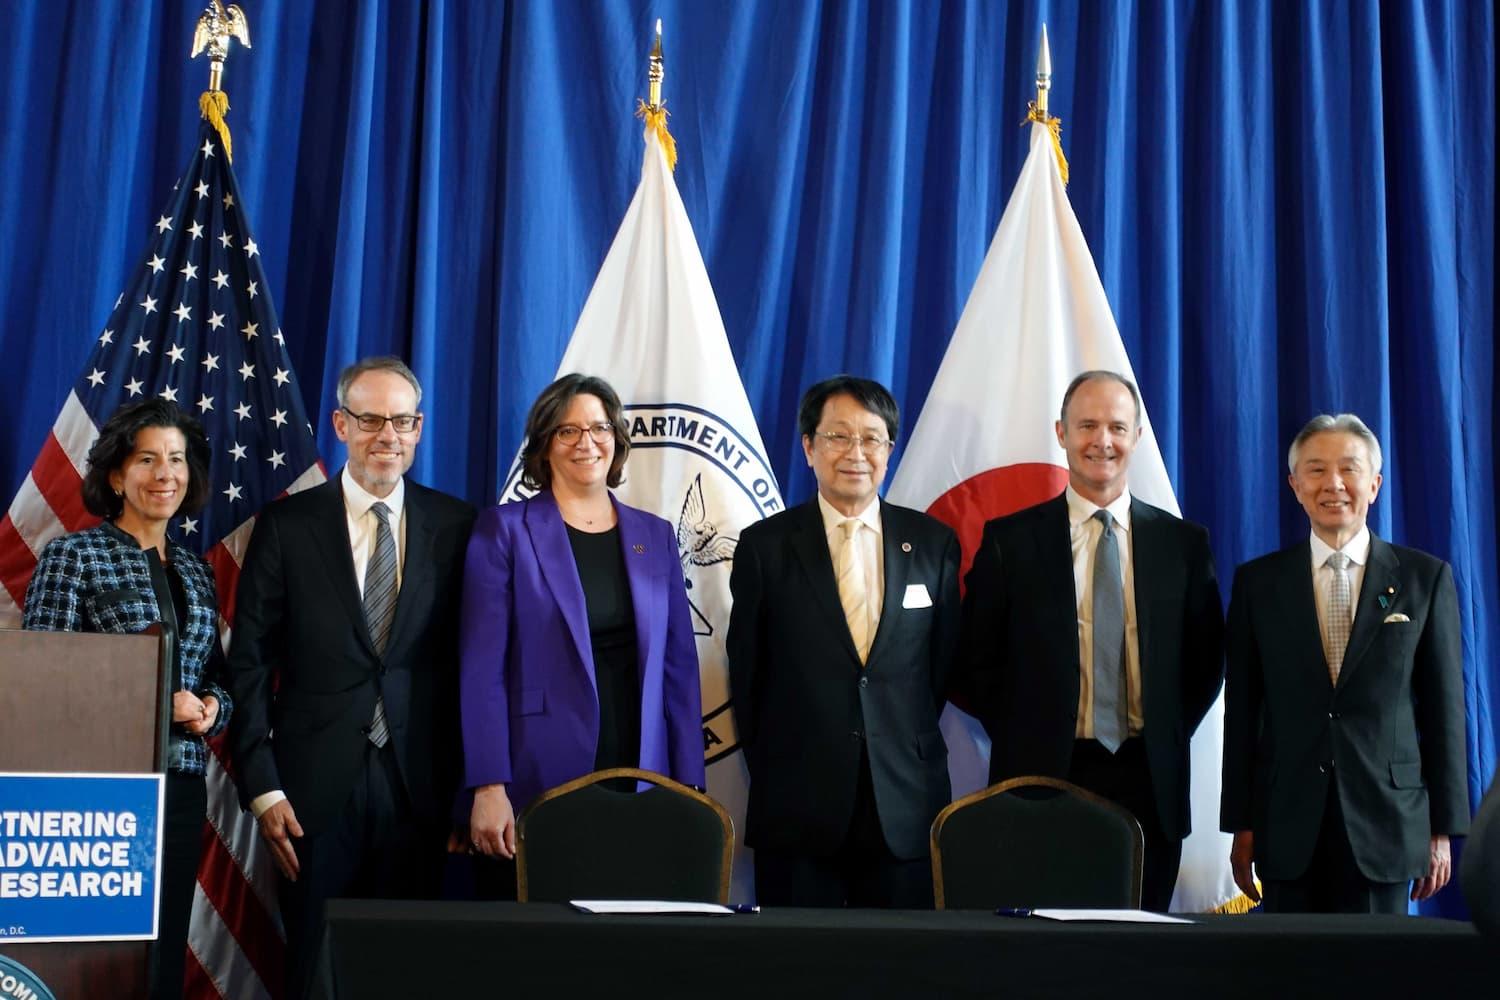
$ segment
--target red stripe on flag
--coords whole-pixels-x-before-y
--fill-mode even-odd
[[[0,582],[5,588],[18,608],[23,607],[26,590],[36,565],[36,559],[29,547],[21,536],[7,513],[0,521]]]
[[[228,728],[216,735],[205,739],[206,746],[215,756],[228,777],[230,784],[238,791],[238,780],[233,759],[229,751],[228,742]],[[239,808],[239,804],[236,800],[234,808]]]
[[[198,880],[206,896],[231,932],[259,978],[273,996],[279,995],[284,975],[284,945],[278,928],[245,878],[235,861],[211,824],[205,823],[202,852],[198,872]]]
[[[216,592],[220,613],[224,621],[232,623],[237,592],[237,584],[240,568],[227,548],[220,542],[212,547],[204,557],[214,572]]]
[[[89,513],[83,503],[81,492],[82,478],[54,434],[48,434],[31,471],[32,478],[38,490],[46,500],[66,532],[74,532],[98,524],[100,519]]]
[[[190,949],[187,955],[183,991],[183,997],[189,1000],[214,1000],[221,996],[217,986],[204,969],[194,953]]]

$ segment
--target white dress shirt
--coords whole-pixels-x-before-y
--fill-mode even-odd
[[[1065,491],[1069,521],[1077,613],[1080,660],[1080,696],[1075,734],[1078,739],[1094,738],[1092,685],[1093,673],[1093,602],[1092,583],[1095,557],[1103,526],[1093,517],[1099,506],[1084,498],[1069,485]],[[1138,735],[1144,727],[1142,691],[1133,567],[1130,496],[1128,490],[1106,507],[1113,519],[1122,578],[1126,632],[1124,654],[1126,663],[1128,736]]]
[[[400,478],[388,497],[380,498],[368,492],[355,481],[346,466],[341,477],[347,524],[358,592],[363,595],[366,570],[374,553],[377,535],[378,519],[369,511],[376,502],[384,502],[389,510],[389,521],[397,549],[397,584],[398,592],[404,573],[405,525],[404,514],[404,477]]]
[[[1313,532],[1310,536],[1310,545],[1314,595],[1319,629],[1324,651],[1328,648],[1327,615],[1332,592],[1334,572],[1326,563],[1335,550]],[[1346,571],[1349,577],[1351,605],[1351,626],[1356,616],[1364,574],[1371,546],[1371,535],[1366,525],[1342,547],[1342,551],[1351,561]]]
[[[879,498],[877,497],[855,517],[862,524],[851,540],[861,546],[860,560],[865,576],[866,607],[870,616],[866,634],[872,644],[879,622],[883,605],[883,565],[882,524]],[[850,518],[831,505],[820,492],[817,498],[833,565],[838,567],[842,547],[845,543],[841,524]]]

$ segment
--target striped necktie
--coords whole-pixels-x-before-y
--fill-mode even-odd
[[[383,656],[387,646],[396,608],[397,590],[397,555],[395,542],[389,521],[390,510],[384,502],[377,502],[369,508],[377,521],[375,550],[367,567],[363,599],[363,606],[371,638],[377,653]],[[385,747],[389,734],[382,698],[378,700],[368,733],[369,740],[378,747]]]
[[[839,526],[844,536],[837,567],[837,583],[840,600],[853,642],[862,663],[867,660],[869,649],[869,611],[864,562],[857,536],[862,522],[854,517],[841,522]]]

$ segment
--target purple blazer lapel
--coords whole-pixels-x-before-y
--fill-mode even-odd
[[[667,606],[664,598],[664,586],[659,582],[668,560],[678,558],[677,552],[664,550],[651,539],[651,519],[636,509],[621,503],[611,495],[616,511],[621,546],[631,592],[637,631],[638,665],[643,683],[651,661],[660,659],[665,639]]]
[[[545,491],[525,501],[527,505],[525,521],[537,563],[550,591],[566,622],[581,661],[592,679],[594,670],[585,599],[563,519],[552,495]]]

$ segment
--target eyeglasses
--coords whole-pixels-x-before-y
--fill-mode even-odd
[[[834,453],[842,453],[850,451],[857,442],[866,454],[879,454],[894,445],[892,440],[874,435],[855,436],[837,432],[816,431],[813,436],[823,442],[826,449]]]
[[[401,414],[388,417],[370,413],[356,413],[341,405],[341,410],[354,420],[360,431],[372,433],[381,431],[385,423],[389,422],[396,433],[409,433],[416,429],[422,418],[422,414]]]
[[[612,423],[601,421],[585,426],[565,424],[560,425],[553,430],[553,434],[556,440],[566,446],[576,446],[585,430],[596,444],[602,444],[614,438],[615,430]]]

